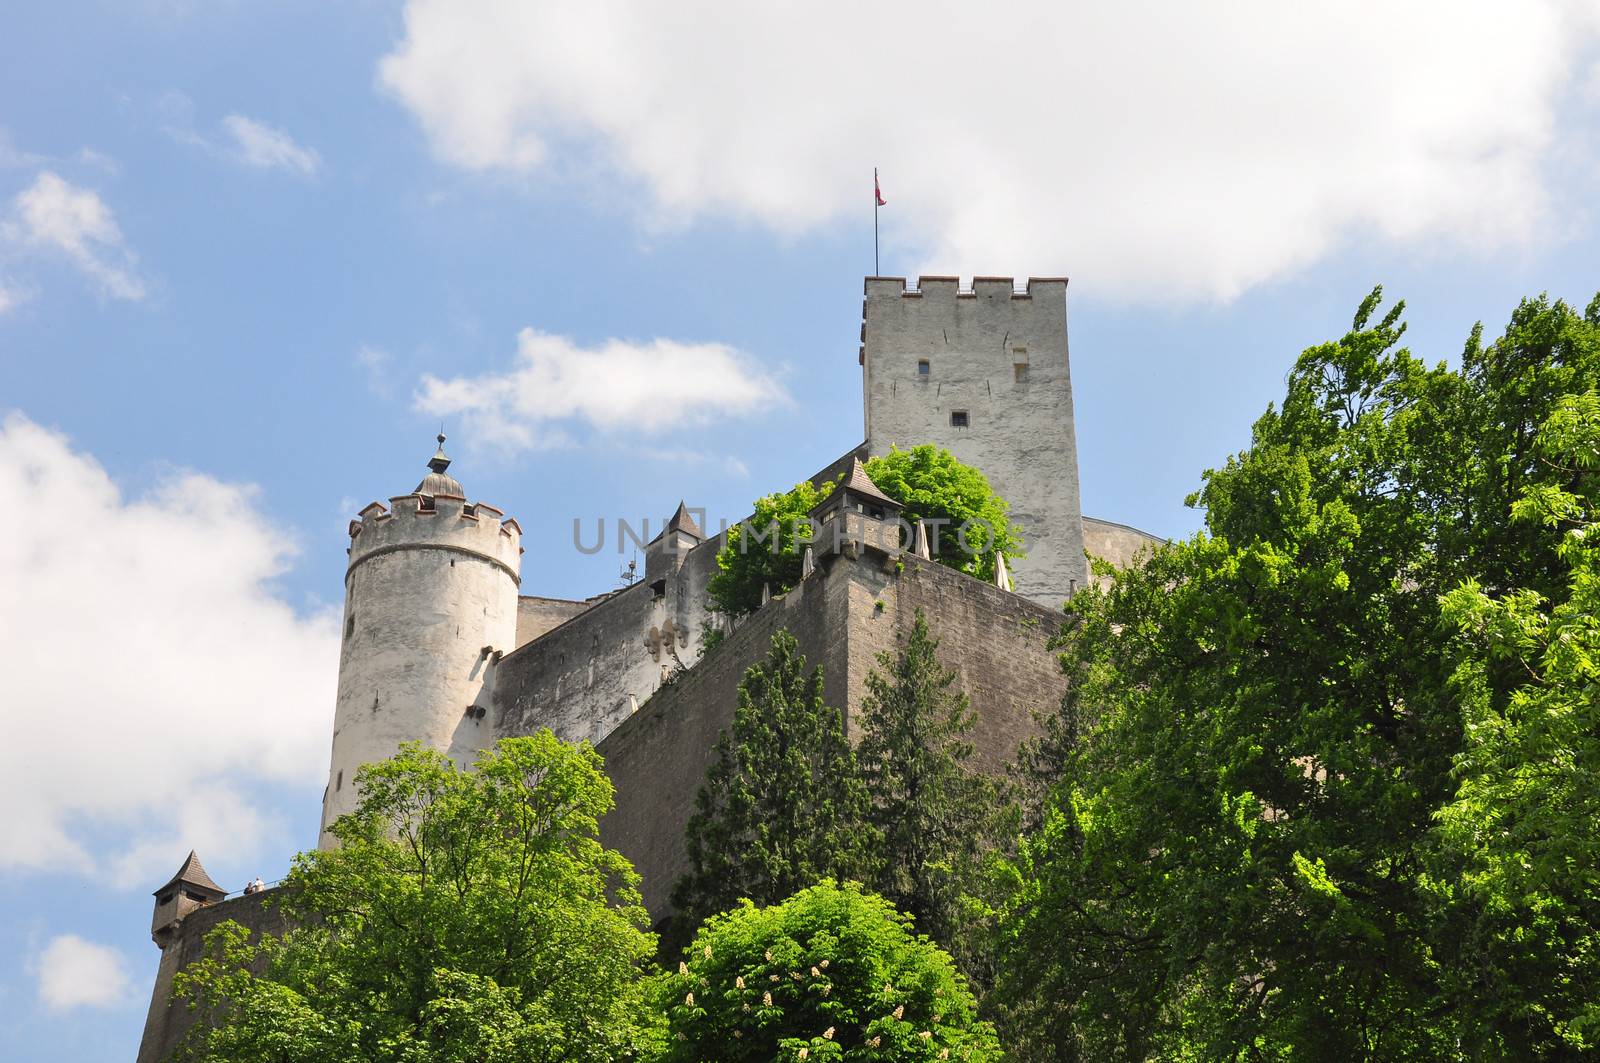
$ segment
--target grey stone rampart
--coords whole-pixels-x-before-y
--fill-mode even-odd
[[[1144,553],[1165,542],[1162,538],[1127,525],[1085,516],[1083,520],[1084,548],[1091,557],[1107,561],[1119,568],[1129,568]],[[1110,581],[1090,575],[1095,584],[1104,587]]]
[[[844,706],[852,740],[860,740],[860,703],[879,652],[894,652],[921,607],[940,642],[940,660],[956,671],[978,714],[973,738],[978,765],[997,772],[1010,762],[1020,741],[1035,731],[1032,711],[1056,705],[1065,686],[1049,642],[1062,615],[938,564],[903,555],[898,574],[893,560],[867,550],[859,559],[841,555],[822,558],[814,575],[749,617],[693,669],[659,692],[598,745],[617,792],[617,808],[601,822],[602,840],[630,858],[642,876],[645,901],[655,918],[668,914],[671,886],[687,869],[682,837],[720,732],[731,720],[744,670],[765,658],[773,632],[788,628],[811,666],[824,667],[824,692],[830,704]]]
[[[1048,607],[1057,607],[1086,581],[1066,315],[1066,279],[1033,277],[1019,290],[1011,278],[976,278],[970,290],[962,290],[955,277],[922,277],[914,288],[898,277],[866,279],[861,349],[867,446],[872,456],[929,442],[949,450],[961,460],[982,470],[996,490],[1011,503],[1011,517],[1023,527],[1027,556],[1011,564],[1016,591]],[[964,414],[966,426],[952,423]]]
[[[280,893],[276,888],[254,894],[240,896],[192,911],[178,924],[162,951],[144,1031],[137,1055],[137,1063],[158,1063],[169,1058],[193,1025],[196,1015],[184,1002],[171,1000],[174,976],[184,967],[202,956],[205,936],[223,922],[232,919],[254,933],[281,934],[288,926],[279,910],[271,903]]]
[[[599,742],[676,672],[693,665],[699,654],[701,631],[707,619],[706,585],[714,571],[718,540],[713,538],[678,556],[676,567],[660,573],[660,581],[639,581],[592,604],[499,660],[494,674],[493,719],[496,736],[530,734],[546,726],[564,740]]]
[[[516,634],[516,648],[523,646],[595,605],[595,599],[577,601],[535,596],[519,596],[517,603]]]

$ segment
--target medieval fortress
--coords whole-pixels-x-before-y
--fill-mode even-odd
[[[702,528],[683,505],[646,548],[642,579],[581,601],[544,597],[523,582],[520,527],[489,501],[471,501],[441,445],[416,489],[369,505],[351,522],[341,658],[322,828],[355,807],[357,770],[415,739],[465,764],[500,738],[548,728],[565,740],[594,742],[616,787],[617,807],[601,824],[602,840],[633,860],[651,913],[666,916],[671,885],[686,868],[682,836],[719,732],[730,720],[743,671],[764,657],[774,631],[788,628],[811,663],[822,666],[829,703],[843,707],[852,733],[867,674],[923,611],[978,715],[973,741],[980,763],[999,770],[1034,728],[1033,713],[1058,703],[1064,685],[1049,644],[1066,602],[1089,578],[1086,554],[1125,564],[1154,538],[1127,526],[1082,516],[1067,330],[1065,278],[977,278],[965,289],[955,277],[866,278],[859,355],[863,376],[864,440],[811,477],[843,484],[813,516],[823,527],[799,584],[742,619],[701,660],[701,631],[722,621],[709,610],[707,587],[723,537]],[[859,460],[924,443],[936,444],[984,472],[1023,530],[1026,553],[992,584],[938,564],[891,533],[896,511],[856,466]],[[184,1008],[167,1008],[173,972],[197,956],[204,933],[225,918],[262,930],[276,925],[261,893],[227,900],[193,855],[159,892],[152,933],[163,954],[139,1059],[163,1059],[188,1025]]]

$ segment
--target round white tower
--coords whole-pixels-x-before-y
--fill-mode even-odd
[[[442,433],[429,473],[412,493],[392,498],[390,509],[374,501],[351,523],[341,658],[329,780],[323,804],[321,846],[332,843],[326,827],[356,806],[355,776],[362,765],[392,757],[401,742],[417,740],[465,765],[496,738],[486,712],[494,667],[500,654],[514,649],[520,564],[520,527],[489,504],[467,504],[462,485],[449,474]]]

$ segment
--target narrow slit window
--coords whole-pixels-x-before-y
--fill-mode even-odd
[[[969,427],[969,418],[968,411],[962,410],[956,410],[951,412],[950,417],[950,423],[952,427],[959,428],[965,428]]]

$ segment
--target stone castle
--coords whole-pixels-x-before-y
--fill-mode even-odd
[[[549,729],[565,740],[594,742],[616,787],[617,808],[601,823],[602,840],[634,862],[651,914],[664,918],[672,885],[687,868],[682,836],[720,731],[732,718],[737,685],[746,668],[764,657],[774,631],[789,629],[810,663],[824,667],[825,692],[853,732],[867,674],[923,611],[978,715],[972,742],[980,764],[1000,771],[1035,726],[1033,713],[1058,703],[1064,684],[1048,642],[1059,626],[1062,606],[1090,578],[1085,553],[1125,565],[1155,537],[1081,514],[1064,278],[977,278],[965,289],[955,277],[866,278],[859,357],[863,375],[864,440],[810,478],[842,484],[813,515],[821,528],[799,584],[740,620],[702,660],[701,630],[723,623],[708,607],[707,588],[721,543],[682,505],[645,549],[642,579],[581,601],[537,596],[523,582],[519,525],[497,508],[469,498],[441,445],[415,490],[367,506],[351,523],[341,658],[322,828],[354,807],[356,770],[417,739],[465,764],[501,737]],[[1026,552],[987,583],[928,559],[923,536],[903,545],[895,505],[866,478],[859,460],[924,443],[937,444],[985,473],[1023,530]],[[173,973],[197,956],[205,933],[225,918],[262,930],[276,925],[261,893],[228,899],[193,854],[157,894],[152,934],[162,954],[139,1060],[163,1059],[188,1026],[185,1009],[167,1007]]]

